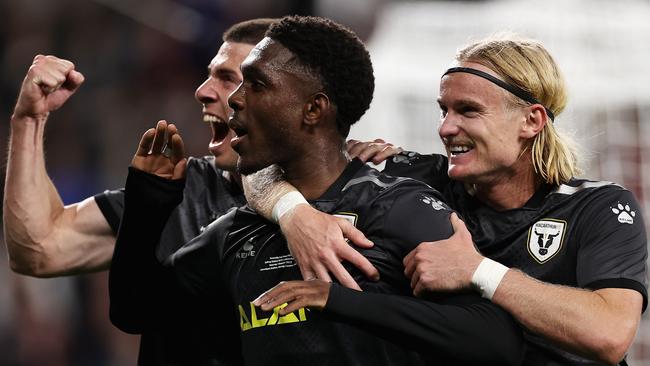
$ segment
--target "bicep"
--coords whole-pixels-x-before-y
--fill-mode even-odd
[[[80,202],[65,207],[63,213],[55,220],[53,230],[43,242],[43,258],[37,275],[43,277],[78,274],[98,271],[108,269],[115,244],[115,236],[92,196]]]

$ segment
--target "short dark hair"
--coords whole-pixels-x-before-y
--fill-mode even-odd
[[[270,26],[278,20],[277,18],[259,18],[240,22],[233,25],[224,32],[222,38],[223,42],[230,42],[243,43],[253,45],[255,45],[263,39]]]
[[[361,40],[349,29],[337,23],[325,18],[306,16],[288,16],[273,24],[265,35],[277,41],[293,53],[301,63],[318,73],[326,93],[330,99],[337,107],[337,129],[344,137],[348,135],[351,125],[358,121],[368,108],[372,99],[374,90],[374,78],[373,69],[369,54]]]

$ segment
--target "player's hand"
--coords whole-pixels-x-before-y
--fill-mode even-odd
[[[471,235],[464,223],[452,212],[451,221],[455,233],[448,239],[434,242],[423,242],[404,258],[405,275],[411,279],[411,286],[415,295],[419,296],[426,292],[437,291],[451,291],[469,288],[473,274],[483,258],[474,246]]]
[[[358,268],[369,278],[375,280],[379,279],[379,273],[366,258],[347,243],[346,238],[361,248],[371,248],[374,244],[369,240],[347,220],[323,213],[306,204],[299,204],[280,218],[280,226],[287,240],[289,248],[300,268],[304,280],[319,279],[331,283],[330,271],[343,286],[359,290],[359,286],[353,278],[342,265],[340,261],[348,261]]]
[[[256,306],[261,307],[262,310],[269,311],[280,305],[287,303],[287,306],[279,310],[279,315],[283,316],[304,307],[312,309],[322,310],[326,305],[331,287],[331,283],[320,280],[312,280],[308,281],[294,281],[282,282],[258,297],[253,303]]]
[[[184,177],[185,171],[186,161],[183,141],[174,124],[167,124],[166,121],[162,120],[157,123],[156,128],[152,128],[146,131],[142,137],[137,151],[133,159],[131,164],[134,168],[168,179],[179,179]]]
[[[403,151],[402,147],[397,147],[390,143],[386,142],[382,139],[376,139],[373,141],[362,142],[354,139],[349,139],[346,144],[346,148],[348,155],[352,158],[358,157],[363,162],[371,161],[375,164],[379,164],[391,157]]]
[[[84,82],[84,77],[80,72],[76,71],[73,63],[69,61],[52,56],[37,55],[29,69],[22,84],[18,99],[14,111],[14,117],[21,118],[27,117],[36,118],[44,118],[51,112],[61,107],[68,99],[79,87]]]

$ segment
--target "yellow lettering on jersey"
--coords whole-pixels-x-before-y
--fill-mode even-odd
[[[304,308],[300,308],[297,315],[293,312],[282,316],[278,315],[280,310],[288,305],[287,303],[282,304],[274,308],[272,315],[268,318],[258,318],[257,311],[254,305],[250,302],[250,321],[242,305],[239,305],[240,321],[240,326],[242,331],[246,331],[255,328],[267,326],[301,322],[307,320],[306,313]]]
[[[242,331],[244,331],[248,330],[252,328],[252,325],[245,312],[242,306],[240,305],[239,304],[240,322],[240,326]]]

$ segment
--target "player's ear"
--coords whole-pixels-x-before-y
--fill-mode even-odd
[[[316,124],[332,112],[332,105],[330,102],[329,98],[325,93],[321,92],[317,92],[309,97],[308,101],[304,104],[303,111],[303,122],[308,125],[314,125]]]
[[[525,117],[525,120],[521,132],[521,137],[527,139],[534,138],[537,134],[541,132],[544,127],[550,120],[545,112],[544,107],[540,104],[535,104],[527,108],[530,109]]]

